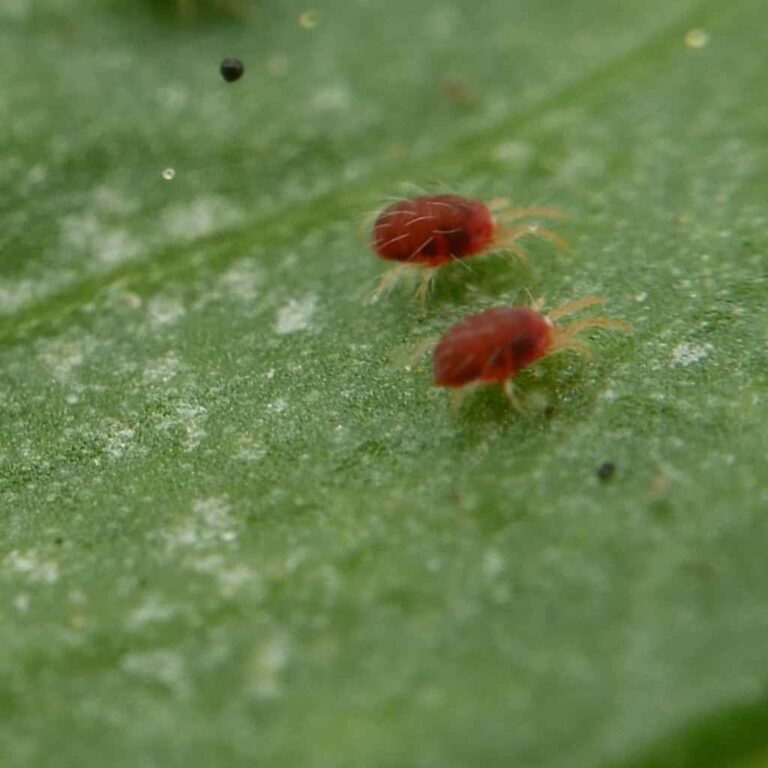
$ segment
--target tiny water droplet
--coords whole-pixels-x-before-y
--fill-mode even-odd
[[[695,49],[700,49],[706,46],[709,41],[709,35],[704,29],[691,29],[685,36],[685,44],[688,48]]]
[[[175,178],[175,170],[172,168],[167,168],[162,171],[162,176],[164,180],[170,181]]]
[[[318,23],[318,17],[316,13],[312,11],[304,11],[299,16],[299,23],[301,27],[307,29],[311,29],[316,27]]]

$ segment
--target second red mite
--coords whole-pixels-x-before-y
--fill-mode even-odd
[[[434,351],[433,372],[435,386],[462,389],[479,384],[500,383],[512,405],[520,411],[520,405],[512,389],[512,378],[521,370],[537,360],[561,351],[574,350],[589,354],[589,347],[577,337],[580,332],[590,328],[630,329],[625,321],[599,316],[591,316],[566,324],[558,323],[559,318],[603,302],[600,297],[590,296],[566,304],[545,315],[538,311],[538,307],[497,307],[464,318],[449,328],[439,341]]]

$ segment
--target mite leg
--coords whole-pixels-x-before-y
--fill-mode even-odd
[[[595,316],[582,319],[569,324],[565,328],[568,335],[572,336],[577,334],[584,330],[592,328],[600,328],[630,331],[632,326],[627,322],[622,320],[600,316]]]
[[[508,378],[504,382],[502,386],[505,394],[509,402],[516,412],[520,414],[524,414],[524,407],[514,391],[514,385],[512,379]]]
[[[396,266],[384,273],[379,281],[378,285],[371,297],[369,298],[368,303],[372,304],[378,301],[381,295],[391,290],[404,276],[409,275],[414,268],[411,264],[403,263]]]
[[[361,215],[358,222],[357,229],[358,234],[361,236],[371,231],[375,223],[381,214],[381,211],[377,209],[369,211]]]
[[[592,328],[599,328],[623,330],[631,330],[630,324],[625,321],[599,316],[582,319],[568,325],[554,326],[554,337],[550,354],[570,349],[578,352],[593,360],[593,355],[588,345],[576,337],[582,331]]]
[[[556,338],[552,346],[546,356],[557,354],[566,351],[575,351],[591,361],[595,361],[595,356],[588,344],[581,340],[574,338],[568,334]]]
[[[503,217],[509,221],[516,219],[523,219],[529,216],[537,216],[543,219],[562,219],[566,218],[568,214],[556,208],[550,208],[546,206],[534,205],[529,205],[512,208],[512,201],[507,197],[495,197],[488,201],[488,208],[492,213]]]
[[[598,296],[587,296],[580,299],[574,300],[566,303],[549,312],[548,316],[551,320],[555,320],[561,317],[572,314],[588,307],[603,303],[604,299]]]
[[[504,248],[516,257],[520,264],[527,265],[528,261],[527,254],[523,247],[517,243],[512,242],[504,244]]]
[[[529,206],[531,207],[523,207],[510,210],[505,214],[510,221],[528,217],[563,219],[567,217],[566,213],[557,209],[544,207]]]
[[[512,244],[517,240],[530,235],[541,239],[546,240],[563,249],[568,247],[567,241],[554,231],[541,227],[536,223],[524,223],[509,228],[501,224],[498,228],[497,243],[499,247],[511,249]]]
[[[534,217],[556,219],[566,218],[567,214],[559,209],[539,206],[511,207],[511,201],[507,198],[499,197],[489,201],[488,206],[492,213],[502,217],[507,221],[512,221],[529,217]]]
[[[531,309],[537,312],[541,312],[542,309],[545,304],[545,300],[544,296],[540,296],[539,298],[535,298],[532,293],[530,289],[526,287],[525,290],[528,296],[530,304]]]
[[[466,386],[453,390],[451,394],[450,407],[450,414],[454,417],[458,415],[462,405],[470,393],[474,390],[474,386]]]
[[[437,268],[422,267],[421,269],[422,273],[415,294],[420,303],[422,309],[425,309],[428,296],[433,282],[437,274]]]

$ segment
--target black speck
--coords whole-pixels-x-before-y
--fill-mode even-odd
[[[54,539],[54,543],[59,546],[63,544],[64,542],[64,538],[59,536]]]
[[[225,81],[230,82],[238,81],[244,72],[244,65],[238,58],[226,58],[221,62],[220,69],[221,74]]]
[[[609,479],[614,475],[616,468],[614,462],[604,462],[598,467],[597,471],[597,475],[600,480],[605,481]]]

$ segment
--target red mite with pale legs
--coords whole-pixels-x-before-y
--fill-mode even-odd
[[[500,224],[485,203],[453,194],[421,195],[399,201],[387,207],[375,220],[371,237],[371,247],[375,254],[385,260],[399,262],[398,266],[384,275],[375,294],[377,296],[388,289],[408,270],[421,269],[421,280],[416,294],[424,304],[432,280],[437,270],[445,264],[479,254],[499,250],[509,250],[524,261],[526,255],[518,241],[529,235],[547,240],[563,248],[567,245],[559,235],[532,222],[526,222],[515,225]],[[547,208],[529,207],[504,212],[505,220],[512,221],[529,217],[554,218],[563,216],[559,211]]]
[[[523,410],[512,389],[512,379],[516,373],[541,358],[569,349],[590,355],[589,347],[576,336],[588,328],[608,328],[628,330],[630,325],[623,321],[594,315],[565,325],[555,322],[560,318],[590,306],[602,303],[602,297],[590,296],[566,304],[546,315],[539,312],[539,304],[532,307],[498,307],[464,318],[452,326],[442,337],[435,348],[433,366],[435,386],[454,388],[462,395],[472,386],[490,383],[500,383],[512,405],[518,410]]]

